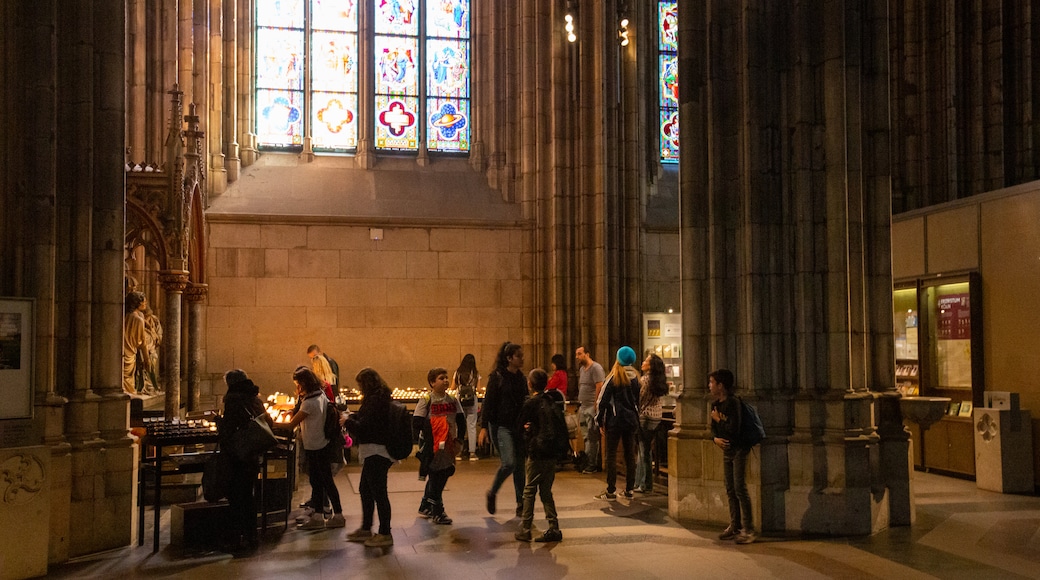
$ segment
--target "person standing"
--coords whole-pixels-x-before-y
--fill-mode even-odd
[[[465,416],[459,401],[447,392],[449,381],[446,368],[433,368],[428,373],[428,382],[430,393],[420,398],[413,413],[413,430],[424,433],[424,445],[419,454],[428,476],[425,492],[419,508],[420,515],[427,517],[435,524],[449,525],[453,522],[444,511],[443,492],[448,480],[456,472],[455,455],[461,434],[465,434]],[[425,472],[420,469],[420,476]]]
[[[338,363],[330,356],[322,351],[318,345],[313,344],[308,347],[307,352],[308,356],[312,360],[317,357],[323,358],[329,367],[332,377],[330,384],[334,396],[331,400],[335,403],[335,396],[339,395],[339,382],[340,371]]]
[[[713,441],[723,452],[725,485],[727,493],[730,516],[730,525],[718,536],[722,540],[734,539],[737,544],[749,544],[754,542],[756,538],[753,522],[751,503],[745,480],[747,457],[751,448],[739,444],[739,436],[741,428],[741,402],[735,395],[735,378],[732,372],[726,369],[719,369],[708,374],[708,388],[713,399],[710,412]]]
[[[477,418],[478,414],[477,391],[479,385],[480,377],[476,367],[474,354],[466,354],[463,358],[455,372],[452,381],[452,386],[464,411],[466,422],[466,437],[468,441],[468,457],[470,461],[477,461]]]
[[[507,477],[513,476],[516,505],[516,515],[520,517],[522,508],[522,496],[525,480],[523,472],[518,466],[522,459],[516,429],[517,419],[528,392],[526,378],[521,370],[524,362],[524,355],[521,345],[506,341],[499,349],[494,370],[490,374],[482,410],[482,426],[477,443],[482,445],[490,433],[499,449],[501,464],[486,495],[486,509],[491,514],[495,514],[497,492]]]
[[[292,378],[302,399],[299,411],[295,413],[287,426],[291,429],[301,426],[301,438],[308,467],[308,473],[312,489],[311,503],[314,508],[324,503],[326,497],[331,503],[333,514],[326,522],[323,512],[316,508],[309,519],[297,526],[300,530],[313,530],[329,528],[341,528],[345,526],[340,496],[332,475],[331,459],[327,455],[328,440],[325,435],[324,429],[326,413],[337,413],[334,405],[330,403],[324,393],[322,381],[307,367],[298,367],[293,373]]]
[[[618,350],[611,373],[606,379],[598,406],[597,422],[605,435],[606,490],[594,498],[612,500],[616,499],[617,453],[618,442],[622,443],[625,465],[626,486],[622,495],[626,498],[632,498],[635,475],[634,439],[638,424],[637,400],[639,391],[638,372],[631,366],[636,360],[636,353],[631,347],[623,346]]]
[[[592,473],[601,471],[600,446],[600,436],[599,427],[596,423],[597,410],[596,405],[600,395],[604,379],[604,371],[601,365],[593,360],[590,352],[584,346],[580,346],[576,349],[575,356],[579,369],[578,395],[579,407],[579,421],[583,434],[585,446],[586,465],[582,473]]]
[[[635,481],[637,486],[634,490],[639,493],[651,493],[653,488],[652,447],[663,413],[660,397],[668,392],[668,388],[664,362],[658,355],[650,353],[640,366],[643,373],[639,380],[639,440]]]
[[[561,451],[570,447],[561,406],[563,399],[558,390],[547,388],[548,377],[544,370],[534,369],[528,375],[528,385],[533,395],[525,402],[520,412],[518,430],[522,431],[526,454],[525,470],[526,474],[520,529],[514,536],[519,541],[530,541],[532,536],[534,497],[538,492],[549,527],[541,536],[535,538],[535,542],[558,542],[562,540],[552,489],[555,476],[557,460]]]
[[[546,390],[556,390],[561,394],[562,400],[566,401],[567,393],[568,381],[566,361],[564,355],[557,353],[552,356],[551,363],[552,374],[549,378]]]
[[[229,508],[228,526],[225,547],[230,553],[243,554],[253,551],[258,547],[257,512],[254,491],[260,468],[260,455],[241,462],[232,453],[226,456],[230,464],[230,479],[227,492]],[[263,403],[259,397],[259,389],[240,368],[225,372],[224,379],[227,389],[223,402],[224,412],[218,420],[218,438],[222,448],[228,449],[227,441],[230,436],[243,427],[255,417],[262,414],[273,427],[273,422],[265,411]]]
[[[391,507],[387,491],[388,471],[394,462],[386,447],[390,441],[392,428],[390,416],[391,390],[382,378],[373,368],[363,368],[355,378],[362,395],[362,402],[357,412],[348,416],[342,423],[351,435],[358,450],[362,468],[359,489],[362,506],[362,523],[360,527],[347,535],[347,541],[361,542],[370,547],[388,547],[394,545],[391,533]],[[379,519],[378,533],[372,535],[373,517],[377,506]]]

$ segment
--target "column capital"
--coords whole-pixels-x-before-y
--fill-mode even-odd
[[[206,297],[208,293],[208,284],[188,284],[184,291],[186,301],[195,303],[202,302]]]
[[[166,291],[179,293],[184,291],[188,284],[188,271],[182,270],[164,270],[159,273],[159,282]]]

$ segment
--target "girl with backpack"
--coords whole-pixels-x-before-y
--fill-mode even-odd
[[[390,416],[391,390],[377,372],[370,368],[363,368],[355,378],[362,395],[362,402],[357,412],[348,416],[343,423],[357,447],[362,469],[359,487],[362,506],[362,526],[347,535],[347,541],[361,542],[370,547],[386,547],[394,545],[390,529],[391,509],[387,491],[388,471],[394,461],[386,447],[391,439],[392,420]],[[372,535],[373,517],[377,506],[379,514],[378,533]]]
[[[615,362],[610,374],[606,377],[598,404],[597,423],[605,436],[605,445],[604,456],[606,464],[606,475],[607,488],[603,493],[596,495],[595,499],[616,500],[617,456],[618,443],[622,443],[625,465],[626,487],[622,496],[632,499],[635,476],[634,439],[638,426],[637,400],[639,391],[638,372],[631,366],[636,360],[636,353],[631,347],[623,346],[617,352]]]
[[[452,386],[464,411],[467,429],[468,450],[467,454],[470,461],[477,461],[477,418],[478,414],[477,393],[480,377],[476,367],[474,354],[466,354],[455,372],[452,381]]]
[[[323,392],[323,382],[308,368],[301,366],[294,371],[292,377],[301,396],[300,407],[288,425],[290,429],[301,426],[301,438],[308,467],[308,473],[312,489],[310,517],[297,527],[302,530],[313,530],[329,528],[343,528],[345,524],[339,493],[334,482],[331,465],[327,449],[329,441],[325,434],[325,413],[338,412]],[[332,506],[333,514],[327,522],[320,507],[324,502],[324,498],[328,498]]]

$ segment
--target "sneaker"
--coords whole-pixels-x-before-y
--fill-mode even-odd
[[[530,542],[532,539],[532,533],[530,529],[524,530],[522,529],[514,534],[514,538],[519,541],[524,542]]]
[[[632,490],[633,492],[641,494],[649,494],[653,492],[649,489],[645,488],[641,486],[638,486]]]
[[[469,461],[474,462],[478,461],[479,459],[476,455],[472,455],[469,457]]]
[[[341,514],[335,514],[331,517],[325,522],[325,528],[341,528],[345,527],[345,517]]]
[[[720,540],[728,540],[732,539],[737,536],[739,532],[735,527],[731,525],[724,529],[718,536]]]
[[[750,544],[756,541],[757,535],[754,530],[742,530],[735,540],[735,544]]]
[[[421,473],[418,477],[418,481],[425,481],[427,480],[427,476],[425,475],[421,475]]]
[[[379,534],[377,533],[365,541],[364,545],[368,547],[388,547],[393,545],[393,539],[391,534]]]
[[[443,512],[439,514],[433,515],[430,519],[430,521],[435,524],[442,525],[451,525],[454,521]]]
[[[515,512],[516,517],[522,517],[523,513],[523,506],[521,505],[517,505]]]
[[[296,517],[297,524],[302,524],[306,522],[311,519],[315,512],[314,507],[306,506],[301,514]]]
[[[346,540],[352,542],[364,542],[369,539],[373,537],[372,531],[363,528],[359,528],[352,532],[351,532],[346,535]]]
[[[535,542],[547,543],[554,542],[559,542],[563,540],[562,532],[558,529],[550,529],[545,531],[543,535],[535,539]]]
[[[633,497],[633,491],[631,490],[625,490],[622,495],[627,499],[632,499]]]
[[[296,529],[303,530],[317,530],[325,528],[325,520],[321,514],[315,513],[308,520],[303,523],[298,525]]]
[[[428,507],[422,507],[418,512],[419,517],[425,518],[427,519],[432,517],[432,513]]]
[[[600,468],[593,467],[589,467],[580,472],[583,474],[591,474],[601,472]]]
[[[486,508],[489,514],[495,514],[496,510],[496,495],[489,491],[486,495]]]
[[[601,500],[610,500],[612,501],[616,499],[616,493],[608,491],[603,492],[594,496],[594,499]]]

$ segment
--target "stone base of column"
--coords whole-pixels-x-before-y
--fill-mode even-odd
[[[55,486],[61,488],[62,477],[68,474],[53,470],[51,449],[45,445],[20,447],[0,448],[0,473],[9,472],[17,475],[20,480],[11,479],[5,482],[6,495],[0,505],[0,529],[8,530],[4,533],[8,541],[0,542],[0,560],[3,564],[3,578],[25,578],[42,576],[47,573],[48,556],[47,551],[41,548],[56,543],[50,537],[50,525],[52,506],[51,499],[56,497],[51,488]],[[66,487],[60,491],[68,492]]]

